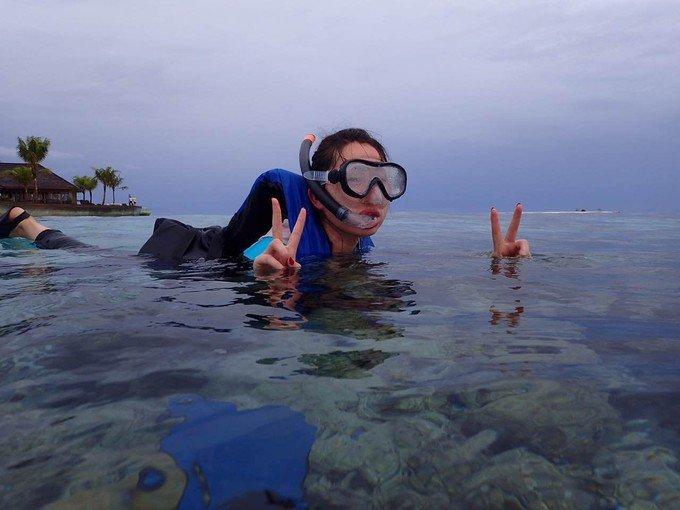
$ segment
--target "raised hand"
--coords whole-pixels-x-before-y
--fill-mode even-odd
[[[272,234],[274,238],[265,251],[254,260],[253,265],[256,274],[263,274],[281,271],[286,268],[297,269],[302,266],[296,261],[296,254],[306,218],[306,211],[303,207],[299,214],[295,225],[291,233],[287,245],[282,241],[283,227],[282,215],[280,205],[276,198],[272,198]]]
[[[521,203],[518,203],[515,208],[513,216],[504,238],[503,237],[500,220],[500,216],[495,207],[491,208],[490,218],[493,244],[493,250],[492,257],[506,257],[531,256],[529,242],[524,239],[516,239],[517,233],[519,229],[523,208]]]

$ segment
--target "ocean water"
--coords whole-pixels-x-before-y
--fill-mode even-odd
[[[533,259],[495,261],[489,258],[490,234],[486,215],[402,213],[393,215],[375,237],[376,250],[361,258],[343,257],[307,264],[299,274],[258,280],[247,267],[214,262],[168,265],[133,255],[150,233],[154,218],[44,218],[45,223],[103,248],[89,253],[37,250],[18,240],[3,240],[0,257],[0,498],[3,508],[566,508],[680,508],[680,217],[618,214],[525,214],[520,233],[532,242]],[[225,224],[225,217],[187,216],[177,218],[195,225]]]

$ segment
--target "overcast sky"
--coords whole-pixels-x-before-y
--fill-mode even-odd
[[[399,209],[484,211],[492,204],[507,210],[519,199],[530,209],[616,208],[626,211],[680,211],[680,2],[643,1],[529,2],[308,2],[256,1],[239,2],[1,1],[2,39],[0,46],[0,161],[16,161],[16,136],[44,135],[54,142],[46,164],[66,178],[89,172],[90,167],[111,165],[120,170],[134,195],[156,213],[233,213],[259,172],[278,166],[298,172],[296,158],[301,136],[310,131],[322,135],[346,126],[362,126],[377,134],[395,160],[409,169],[409,191],[397,204]]]

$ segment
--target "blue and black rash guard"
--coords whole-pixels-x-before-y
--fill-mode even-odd
[[[289,220],[291,228],[295,223],[302,207],[307,210],[307,218],[298,248],[297,259],[303,259],[310,256],[322,257],[331,255],[331,245],[325,232],[309,199],[307,183],[302,176],[282,169],[275,169],[262,173],[254,183],[248,196],[226,227],[215,226],[203,228],[196,228],[172,219],[160,218],[156,221],[153,234],[140,250],[141,254],[149,254],[161,259],[182,260],[229,258],[238,257],[270,229],[272,215],[271,198],[277,198],[282,208],[282,215]],[[360,252],[368,251],[373,245],[371,238],[361,238],[357,249]]]

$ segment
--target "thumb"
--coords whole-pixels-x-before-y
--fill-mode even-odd
[[[531,256],[530,247],[529,243],[528,241],[524,239],[519,239],[521,240],[516,241],[515,245],[517,249],[517,255],[522,257]]]

